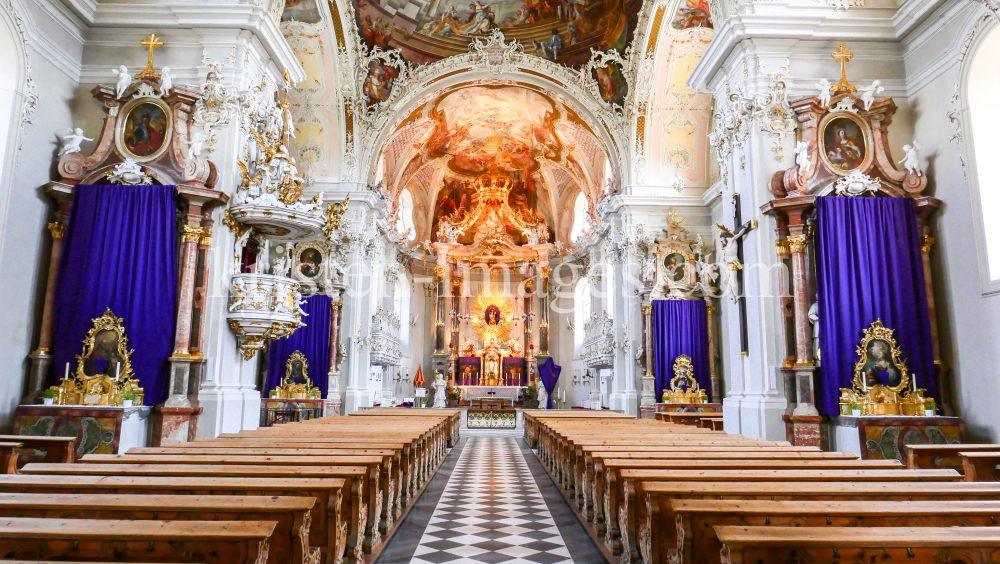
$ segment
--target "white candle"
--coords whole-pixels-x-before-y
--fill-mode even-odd
[[[70,369],[70,363],[67,362],[66,364],[65,375],[64,379],[68,381]]]
[[[914,372],[912,375],[913,389],[913,391],[916,392],[918,391],[917,382],[916,377]]]
[[[120,362],[118,363],[116,363],[116,381],[120,381]]]

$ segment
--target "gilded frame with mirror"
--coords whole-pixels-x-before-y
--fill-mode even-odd
[[[132,405],[143,405],[143,390],[133,378],[134,374],[131,362],[133,351],[129,349],[123,321],[108,308],[101,317],[93,320],[93,326],[88,332],[83,342],[83,350],[76,358],[76,369],[71,378],[64,379],[59,385],[51,388],[56,394],[56,405],[97,405],[122,406],[124,395],[130,392],[136,396]],[[93,366],[96,354],[96,360],[106,360],[105,371],[87,375],[87,366]]]

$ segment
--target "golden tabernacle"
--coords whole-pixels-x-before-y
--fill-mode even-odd
[[[884,327],[881,320],[876,320],[866,331],[857,349],[858,359],[855,365],[851,389],[840,389],[840,415],[851,415],[853,410],[859,410],[863,416],[905,415],[910,416],[924,416],[927,410],[935,410],[935,399],[923,397],[925,390],[917,388],[915,379],[911,379],[893,335],[893,329]],[[886,375],[885,383],[881,377],[882,373]]]
[[[274,399],[320,399],[321,393],[319,389],[314,386],[308,375],[308,361],[301,351],[294,351],[286,362],[286,374],[280,386],[273,388],[270,393],[270,397]]]
[[[679,355],[675,360],[673,367],[675,376],[669,381],[669,389],[664,389],[662,399],[663,403],[707,403],[708,399],[705,391],[701,389],[695,377],[691,358],[686,355]]]
[[[76,369],[71,378],[68,364],[66,374],[58,386],[53,386],[49,389],[55,393],[54,404],[59,405],[86,405],[121,406],[125,400],[131,400],[134,405],[142,405],[144,392],[137,381],[132,379],[133,375],[131,360],[132,351],[128,349],[128,341],[124,328],[124,320],[116,316],[109,308],[100,318],[93,320],[94,326],[89,330],[83,343],[83,352],[76,356]],[[99,361],[105,361],[102,369]]]

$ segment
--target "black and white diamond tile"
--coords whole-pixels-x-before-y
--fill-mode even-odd
[[[573,564],[573,560],[513,434],[500,435],[474,435],[470,436],[416,548],[410,564]]]

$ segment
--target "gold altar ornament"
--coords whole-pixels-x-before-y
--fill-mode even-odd
[[[153,66],[154,50],[166,44],[159,38],[158,38],[154,32],[144,39],[140,41],[140,45],[148,48],[148,60],[145,68],[133,77],[139,79],[150,77],[158,79],[162,76],[154,70]]]
[[[320,390],[314,386],[308,375],[308,361],[301,351],[294,351],[286,361],[286,373],[281,385],[270,390],[270,399],[318,399],[322,396]]]
[[[669,383],[669,389],[664,390],[662,398],[663,403],[679,403],[683,404],[698,403],[708,403],[707,393],[701,389],[695,377],[691,358],[686,355],[679,355],[675,360],[673,367],[674,376]]]
[[[848,82],[846,71],[846,64],[854,58],[854,54],[847,47],[846,43],[842,43],[837,51],[832,54],[833,58],[840,62],[841,68],[841,78],[839,82],[831,88],[831,92],[836,92],[843,90],[852,93],[857,92],[857,88]]]
[[[126,396],[131,396],[133,405],[142,405],[144,392],[133,376],[131,357],[134,351],[129,350],[127,337],[124,328],[124,320],[116,316],[109,308],[101,317],[93,320],[94,327],[89,330],[84,340],[82,353],[76,356],[76,370],[71,378],[68,364],[65,376],[58,385],[50,388],[56,395],[54,405],[85,405],[122,406]],[[103,372],[97,374],[97,363],[100,359],[106,362]]]
[[[924,416],[927,409],[933,410],[935,406],[934,398],[924,398],[925,389],[918,389],[909,374],[893,335],[893,329],[885,327],[879,318],[867,329],[856,351],[859,357],[855,365],[851,389],[840,389],[840,415],[851,415],[854,408],[859,408],[863,416],[884,416],[893,415]],[[884,385],[880,377],[881,372],[887,374],[887,380]]]

